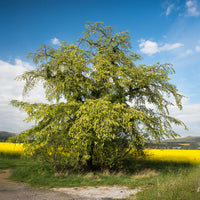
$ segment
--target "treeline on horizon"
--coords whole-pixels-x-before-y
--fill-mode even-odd
[[[0,142],[5,142],[9,139],[7,138],[10,138],[16,135],[17,134],[5,131],[0,131]]]
[[[200,137],[188,136],[189,137],[182,138],[178,138],[174,140],[166,140],[159,142],[161,143],[155,142],[146,142],[145,144],[145,148],[154,149],[179,149],[190,150],[194,150],[199,149],[200,151]]]

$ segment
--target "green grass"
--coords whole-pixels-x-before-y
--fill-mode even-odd
[[[19,168],[19,167],[24,165],[27,162],[21,158],[21,156],[13,154],[12,155],[8,154],[0,153],[0,169],[8,169],[8,168],[12,169]]]
[[[79,173],[72,173],[68,172],[65,174],[54,174],[53,172],[46,169],[41,169],[36,161],[35,162],[31,161],[27,161],[29,162],[25,164],[27,165],[17,167],[13,172],[12,179],[16,181],[20,181],[28,183],[32,186],[35,187],[43,187],[47,188],[56,187],[71,187],[86,186],[119,185],[126,185],[130,182],[132,177],[129,175],[122,174],[118,173],[113,173],[111,174],[107,171],[103,173],[98,172],[94,173],[95,172]]]
[[[11,179],[18,182],[24,182],[28,183],[33,187],[41,187],[45,188],[58,187],[66,187],[89,186],[123,185],[132,188],[139,188],[142,190],[132,199],[143,200],[196,200],[200,199],[200,192],[197,191],[200,186],[200,167],[185,163],[175,163],[140,161],[131,164],[130,160],[126,163],[127,165],[126,172],[118,171],[120,172],[108,172],[110,171],[100,172],[74,173],[66,172],[66,174],[54,174],[54,172],[46,167],[42,169],[36,160],[29,160],[18,157],[7,156],[9,157],[0,156],[0,169],[5,169],[9,168],[13,169],[13,173]]]
[[[142,191],[136,195],[137,199],[138,200],[161,200],[159,199],[166,200],[199,200],[200,198],[200,167],[194,167],[196,168],[192,168],[188,171],[181,168],[180,168],[178,173],[174,173],[173,171],[162,176],[160,176],[153,180],[153,184],[152,187],[150,187]]]
[[[13,173],[11,179],[18,182],[24,182],[28,183],[33,187],[43,187],[47,188],[56,187],[67,187],[84,186],[88,186],[111,185],[125,185],[129,183],[132,177],[130,175],[122,174],[121,172],[117,173],[110,174],[107,170],[103,173],[96,172],[96,173],[91,172],[83,173],[72,173],[68,172],[65,174],[56,174],[51,170],[47,168],[41,169],[39,162],[36,161],[23,159],[19,157],[18,158],[12,157],[0,157],[0,169],[6,169],[8,168],[13,169]]]

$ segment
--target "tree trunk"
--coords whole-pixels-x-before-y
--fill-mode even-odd
[[[93,161],[94,147],[94,142],[92,142],[91,145],[90,152],[89,153],[90,157],[88,161],[87,162],[87,167],[89,171],[90,171],[94,170]]]

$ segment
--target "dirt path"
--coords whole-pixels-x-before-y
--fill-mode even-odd
[[[0,170],[0,200],[110,200],[114,198],[115,199],[125,199],[130,195],[135,195],[138,190],[137,189],[131,190],[125,187],[87,187],[67,188],[55,188],[51,190],[45,190],[33,189],[29,188],[27,184],[21,183],[16,183],[9,180],[9,176],[11,175],[11,171],[9,170]]]
[[[0,170],[0,200],[71,200],[76,198],[60,192],[56,192],[47,190],[42,190],[30,189],[27,184],[21,183],[17,183],[13,182],[8,179],[11,174],[11,171],[9,170]]]

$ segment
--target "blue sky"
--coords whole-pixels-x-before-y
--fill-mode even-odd
[[[159,62],[162,63],[168,62],[173,64],[176,74],[172,76],[171,82],[176,84],[181,93],[188,97],[184,99],[184,109],[180,112],[172,108],[172,115],[183,120],[190,130],[186,132],[181,129],[177,129],[182,136],[200,135],[200,48],[200,0],[113,0],[5,0],[0,2],[0,108],[0,114],[2,118],[0,125],[0,130],[19,132],[30,126],[24,123],[25,114],[8,105],[11,99],[24,99],[21,97],[23,84],[14,80],[15,77],[27,70],[35,68],[30,59],[26,61],[26,56],[29,52],[33,52],[43,44],[51,45],[55,47],[59,46],[59,41],[67,41],[70,43],[74,43],[84,30],[85,23],[89,21],[92,22],[101,21],[109,26],[113,26],[116,32],[120,31],[129,30],[131,36],[135,37],[132,40],[133,51],[141,55],[144,59],[139,62],[149,65]],[[25,100],[35,101],[39,102],[44,100],[42,88],[40,86]]]

